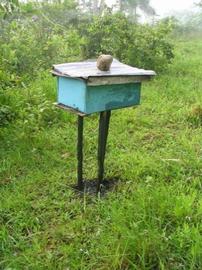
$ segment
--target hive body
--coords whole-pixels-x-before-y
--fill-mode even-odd
[[[140,97],[141,85],[143,81],[148,80],[155,75],[154,71],[135,68],[124,64],[115,59],[113,61],[110,70],[104,71],[99,70],[96,66],[96,60],[90,60],[82,62],[66,63],[53,66],[52,74],[57,76],[58,86],[58,97],[57,102],[60,107],[66,106],[66,108],[75,110],[84,114],[89,114],[104,111],[127,107],[140,104]],[[110,56],[109,63],[110,63],[112,57]]]
[[[65,105],[83,113],[88,114],[107,110],[111,110],[140,104],[140,98],[141,84],[140,82],[134,83],[115,84],[109,85],[88,85],[85,80],[81,80],[65,77],[58,77],[58,103]]]

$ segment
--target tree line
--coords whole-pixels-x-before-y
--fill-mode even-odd
[[[142,12],[149,16],[155,16],[156,14],[155,10],[150,4],[150,0],[118,0],[110,7],[107,5],[106,0],[78,0],[74,1],[70,0],[49,0],[33,1],[21,2],[18,0],[1,0],[0,7],[1,12],[4,18],[5,18],[15,12],[19,11],[21,7],[28,5],[29,3],[33,5],[58,5],[69,6],[70,2],[74,6],[78,8],[80,12],[90,14],[97,15],[101,15],[107,10],[123,13],[129,17],[133,20],[136,21],[140,15],[139,15],[138,11]]]

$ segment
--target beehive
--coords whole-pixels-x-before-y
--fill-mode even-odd
[[[142,81],[148,80],[155,75],[154,71],[135,68],[124,64],[114,59],[110,71],[101,71],[96,68],[96,60],[89,61],[70,63],[55,65],[53,67],[52,73],[57,76],[57,102],[58,104],[75,110],[84,114],[88,114],[132,106],[140,104],[141,88]]]

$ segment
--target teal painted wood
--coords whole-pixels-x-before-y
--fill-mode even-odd
[[[86,103],[86,112],[89,113],[97,112],[122,108],[140,104],[140,97],[141,83],[130,83],[128,84],[122,84],[98,86],[88,86],[87,90]]]
[[[79,111],[84,113],[89,114],[102,111],[110,110],[127,107],[140,104],[141,83],[132,83],[111,85],[89,86],[86,85],[85,81],[64,77],[58,77],[58,103],[60,103],[73,108]]]
[[[73,108],[82,112],[85,112],[86,110],[86,85],[85,81],[81,80],[64,77],[58,77],[58,103],[60,103]]]

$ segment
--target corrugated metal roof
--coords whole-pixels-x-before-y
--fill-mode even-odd
[[[67,63],[61,64],[53,65],[53,68],[52,73],[58,75],[70,77],[75,78],[81,78],[86,80],[90,77],[104,77],[131,76],[153,76],[157,74],[154,71],[150,70],[139,69],[122,63],[115,59],[114,59],[110,69],[109,71],[100,71],[96,66],[96,60],[91,60],[80,62]]]

